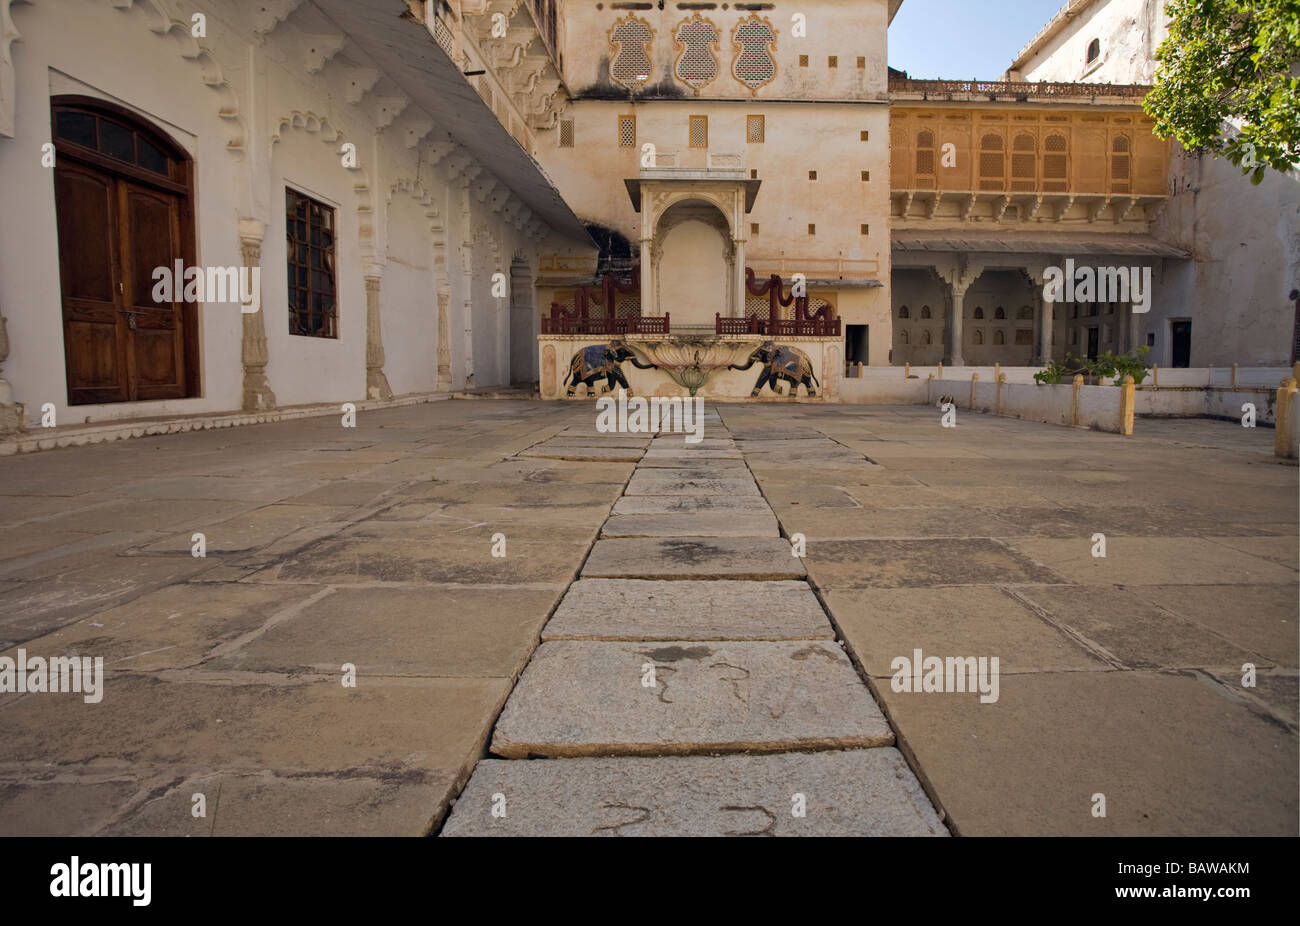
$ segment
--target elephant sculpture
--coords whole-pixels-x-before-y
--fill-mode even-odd
[[[569,397],[574,396],[577,386],[581,383],[590,391],[596,381],[603,377],[607,380],[605,391],[612,391],[616,384],[631,394],[631,389],[621,369],[621,363],[630,360],[638,369],[654,369],[653,365],[640,362],[635,353],[622,342],[616,340],[604,345],[596,345],[583,348],[572,358],[566,383]]]
[[[763,366],[750,397],[757,397],[765,386],[770,384],[774,392],[780,394],[779,384],[783,379],[791,385],[790,398],[796,398],[800,383],[805,386],[810,397],[816,397],[815,383],[819,388],[820,383],[815,376],[811,359],[807,354],[793,347],[776,345],[771,341],[766,341],[755,349],[745,365],[732,365],[732,369],[744,371],[760,361]]]

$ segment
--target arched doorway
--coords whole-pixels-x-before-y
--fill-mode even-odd
[[[191,158],[162,132],[123,107],[88,97],[60,96],[52,100],[53,137],[56,153],[55,190],[68,403],[74,405],[183,398],[198,393],[197,305],[184,299],[185,280],[174,280],[171,301],[155,301],[156,267],[173,271],[179,260],[188,269],[194,262],[193,177]]]
[[[673,328],[703,326],[713,328],[716,314],[730,315],[732,282],[734,278],[734,248],[727,219],[717,206],[700,199],[687,199],[673,205],[662,214],[656,229],[654,255],[658,314],[671,313]]]

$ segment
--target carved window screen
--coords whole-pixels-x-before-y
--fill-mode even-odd
[[[772,54],[776,44],[776,32],[767,20],[754,15],[738,24],[733,33],[733,44],[739,49],[733,64],[733,74],[737,81],[746,85],[754,92],[772,81],[776,74],[776,64]]]
[[[560,120],[559,127],[559,146],[562,148],[574,148],[574,124],[572,119],[566,120]]]
[[[1068,183],[1068,142],[1065,136],[1057,134],[1047,136],[1044,147],[1045,152],[1043,162],[1043,187],[1044,191],[1059,192],[1067,191]]]
[[[1112,142],[1111,171],[1111,186],[1112,192],[1128,193],[1130,188],[1130,170],[1131,166],[1130,153],[1130,143],[1127,136],[1120,135],[1115,137]]]
[[[1013,149],[1011,159],[1011,190],[1016,191],[1034,191],[1037,187],[1037,141],[1034,136],[1022,133],[1016,135],[1013,141]]]
[[[719,69],[716,53],[720,47],[720,32],[714,24],[696,14],[693,18],[682,23],[674,34],[679,53],[675,66],[675,74],[678,80],[693,88],[698,96],[701,89],[717,78]]]
[[[633,115],[621,115],[618,120],[619,140],[619,147],[636,147],[636,117]]]
[[[689,117],[689,144],[691,148],[708,148],[708,116],[694,115]]]
[[[935,159],[934,136],[931,131],[922,131],[917,134],[916,161],[916,171],[915,186],[919,189],[934,189],[936,184],[935,173]]]
[[[638,88],[647,82],[652,75],[652,64],[649,56],[648,49],[653,40],[653,31],[647,22],[630,15],[627,19],[617,22],[611,31],[609,41],[616,51],[611,59],[610,70],[611,78],[617,83],[629,88]]]
[[[752,143],[765,143],[765,115],[748,115],[746,122],[746,128],[747,142]]]
[[[987,134],[982,137],[979,164],[979,190],[1003,190],[1005,186],[1005,141],[1000,135]]]

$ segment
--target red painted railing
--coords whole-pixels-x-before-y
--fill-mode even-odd
[[[552,303],[552,318],[542,318],[542,335],[583,335],[616,336],[639,334],[661,334],[666,335],[670,333],[670,312],[661,317],[629,316],[621,318],[579,318],[566,315],[559,303]]]

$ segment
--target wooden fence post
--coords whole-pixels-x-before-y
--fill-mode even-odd
[[[1297,385],[1297,378],[1293,376],[1282,381],[1276,395],[1275,416],[1275,456],[1283,458],[1293,458],[1291,447],[1295,437],[1291,433],[1291,408],[1296,399]]]
[[[1120,404],[1120,433],[1125,436],[1132,436],[1134,424],[1135,400],[1135,381],[1131,375],[1126,375],[1123,379],[1120,389],[1121,393]]]

